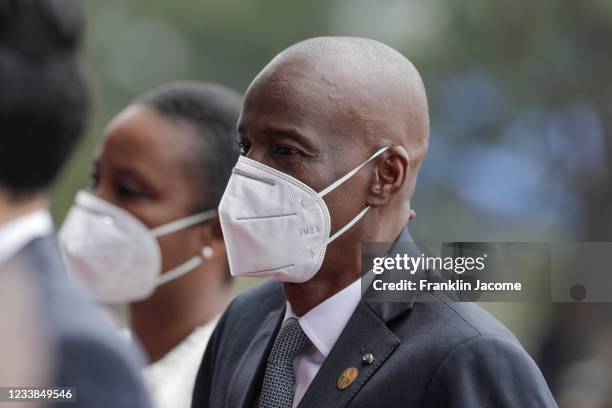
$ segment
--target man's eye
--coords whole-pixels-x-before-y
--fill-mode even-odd
[[[273,152],[274,154],[285,155],[293,155],[301,153],[296,149],[293,148],[286,145],[278,144],[277,144],[273,146]]]
[[[247,155],[251,147],[251,143],[248,141],[244,140],[240,140],[239,139],[238,144],[239,151],[241,155]]]

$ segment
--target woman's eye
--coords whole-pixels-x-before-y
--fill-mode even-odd
[[[137,189],[124,185],[119,185],[116,192],[119,197],[128,198],[136,198],[141,197],[145,194],[143,192]]]
[[[244,140],[240,140],[239,139],[238,144],[239,151],[241,155],[245,155],[249,152],[251,145],[252,144],[248,141]]]
[[[286,145],[278,144],[273,146],[273,152],[274,154],[285,155],[293,155],[301,153],[298,150],[288,146]]]
[[[100,182],[100,178],[99,174],[95,173],[92,173],[89,178],[88,183],[88,189],[90,190],[94,190],[98,188]]]

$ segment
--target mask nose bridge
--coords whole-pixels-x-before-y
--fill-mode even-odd
[[[273,186],[276,185],[276,180],[272,178],[265,177],[248,172],[235,167],[232,169],[232,173],[238,175],[256,180]]]

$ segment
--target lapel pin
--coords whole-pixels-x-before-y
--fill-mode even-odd
[[[374,362],[375,358],[372,353],[368,353],[370,352],[363,354],[362,359],[362,361],[366,364],[370,365]]]
[[[349,387],[356,379],[358,375],[358,369],[354,367],[350,367],[343,371],[339,378],[337,382],[337,387],[339,390],[343,390]]]

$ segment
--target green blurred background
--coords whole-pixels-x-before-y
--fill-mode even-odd
[[[330,35],[366,36],[385,42],[408,56],[421,71],[429,93],[432,122],[430,153],[422,171],[413,205],[419,217],[410,226],[416,241],[610,241],[612,230],[612,80],[612,0],[517,0],[510,2],[486,0],[438,0],[386,1],[342,0],[290,1],[88,0],[83,2],[88,21],[84,61],[94,86],[95,106],[89,133],[62,175],[53,206],[55,219],[60,222],[70,206],[75,192],[87,183],[92,155],[106,122],[138,94],[168,81],[191,79],[216,82],[243,92],[253,77],[274,55],[293,43],[313,36]],[[609,308],[603,304],[554,304],[547,300],[537,303],[510,303],[485,305],[517,334],[520,340],[540,364],[562,406],[605,406],[609,401],[610,367],[612,359]],[[241,290],[252,283],[239,282]]]

